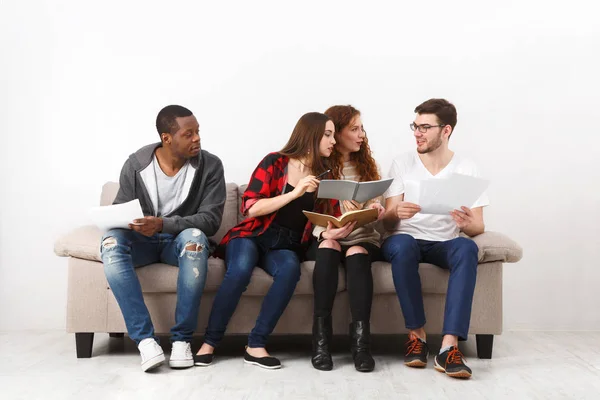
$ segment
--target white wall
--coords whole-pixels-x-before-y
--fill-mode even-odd
[[[387,171],[393,155],[414,147],[409,128],[415,106],[429,97],[446,97],[457,105],[460,120],[451,143],[454,150],[472,156],[493,183],[490,193],[493,204],[486,212],[488,229],[505,232],[525,247],[525,258],[518,264],[505,266],[505,329],[600,330],[599,199],[599,114],[600,29],[592,1],[570,1],[567,9],[541,1],[506,1],[501,5],[477,1],[433,1],[404,4],[373,2],[244,2],[238,5],[188,1],[1,1],[0,5],[0,111],[2,195],[0,199],[0,330],[64,328],[66,292],[66,260],[53,255],[53,240],[84,221],[85,210],[98,202],[101,184],[115,179],[128,153],[159,138],[153,127],[156,113],[163,106],[174,102],[191,108],[200,121],[203,147],[220,156],[226,167],[226,180],[245,184],[253,167],[266,152],[281,148],[299,117],[307,111],[324,111],[330,105],[351,103],[361,110],[376,158]]]

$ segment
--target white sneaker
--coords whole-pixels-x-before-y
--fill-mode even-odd
[[[141,367],[143,372],[146,372],[159,366],[165,361],[164,353],[162,349],[159,345],[154,338],[146,338],[139,343],[138,348],[140,352],[142,358]]]
[[[194,366],[194,361],[190,343],[182,341],[173,341],[171,356],[169,362],[170,368],[186,368]]]

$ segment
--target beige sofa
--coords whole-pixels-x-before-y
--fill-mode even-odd
[[[76,334],[77,358],[91,357],[94,333],[109,333],[113,336],[122,336],[126,329],[122,315],[105,277],[99,252],[102,233],[92,225],[75,229],[55,242],[55,254],[68,258],[67,332]],[[479,265],[469,333],[476,334],[478,357],[492,358],[493,335],[502,333],[502,270],[504,262],[518,262],[522,255],[522,249],[513,241],[499,233],[487,232],[474,238],[479,248]],[[167,334],[174,323],[178,268],[162,264],[154,264],[136,269],[157,334]],[[390,263],[376,261],[373,265],[374,289],[371,326],[372,334],[396,334],[406,332],[403,318],[393,283]],[[274,334],[311,334],[313,304],[312,275],[314,261],[303,262],[301,278],[291,301],[275,329]],[[448,276],[448,271],[423,263],[420,267],[427,320],[426,330],[432,334],[441,333]],[[256,268],[250,282],[228,327],[227,334],[246,334],[253,328],[264,295],[273,280],[261,268]],[[211,257],[209,261],[207,281],[201,305],[197,334],[203,334],[215,294],[225,273],[224,260]],[[239,209],[244,188],[229,182],[223,220],[220,228],[213,238],[217,241],[233,226],[242,219]],[[347,334],[350,315],[343,271],[340,266],[338,291],[333,312],[333,334]],[[118,184],[111,182],[104,185],[101,197],[101,205],[111,204],[118,190]]]

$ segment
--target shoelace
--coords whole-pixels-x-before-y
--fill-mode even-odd
[[[445,363],[450,364],[463,364],[463,360],[464,356],[463,355],[458,348],[459,347],[453,347],[455,348],[451,349],[448,355],[447,362]]]
[[[419,339],[419,338],[415,336],[411,336],[406,344],[407,346],[407,353],[405,354],[409,355],[410,353],[421,354],[421,353],[423,349],[423,344]]]

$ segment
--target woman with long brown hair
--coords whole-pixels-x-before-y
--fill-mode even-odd
[[[335,146],[334,126],[330,118],[323,114],[314,112],[303,115],[296,125],[288,142],[281,151],[268,154],[259,164],[253,173],[242,199],[241,211],[247,218],[229,231],[221,241],[220,247],[225,249],[226,275],[215,297],[204,338],[204,343],[195,358],[195,365],[206,366],[213,362],[213,352],[223,337],[228,323],[236,308],[242,294],[246,289],[255,266],[259,266],[273,277],[273,282],[263,301],[255,326],[250,334],[244,358],[245,362],[270,369],[280,368],[282,363],[278,359],[269,355],[265,348],[268,338],[290,300],[300,277],[300,264],[311,236],[312,227],[301,210],[340,212],[336,201],[316,202],[315,192],[319,182],[316,177],[328,169],[327,159]]]
[[[318,243],[314,243],[309,251],[309,258],[316,259],[313,275],[314,301],[312,365],[318,370],[332,370],[333,364],[329,348],[332,335],[332,320],[331,313],[338,284],[338,266],[341,260],[345,266],[352,319],[350,326],[351,350],[356,370],[367,373],[374,369],[375,363],[370,351],[370,316],[373,292],[373,281],[371,271],[371,262],[381,259],[380,246],[380,236],[372,223],[354,230],[344,238],[330,224],[327,228],[315,227],[313,233],[318,239]],[[380,180],[380,174],[376,163],[372,156],[359,111],[351,106],[332,106],[324,113],[334,122],[336,143],[330,159],[333,178],[358,181]],[[375,198],[362,204],[355,201],[343,200],[341,206],[341,212],[370,208],[378,208],[380,219],[385,211],[381,203],[381,199]]]

